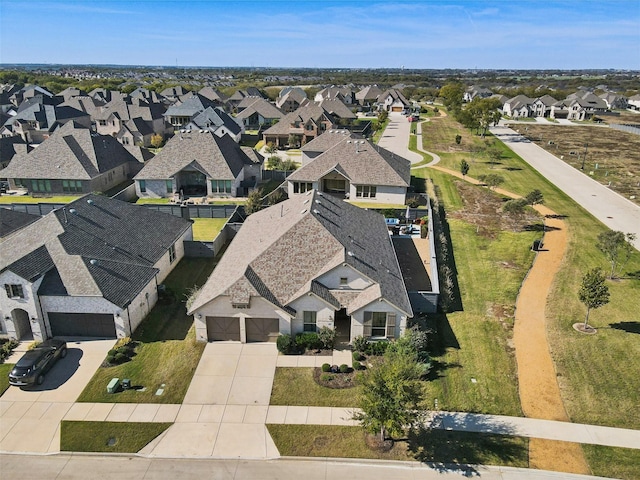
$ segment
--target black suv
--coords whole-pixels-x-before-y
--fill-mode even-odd
[[[16,386],[25,386],[42,385],[45,373],[50,370],[57,360],[66,356],[67,352],[67,346],[64,340],[54,338],[44,341],[35,348],[26,352],[15,365],[9,374],[9,384]]]

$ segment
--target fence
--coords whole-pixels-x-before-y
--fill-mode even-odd
[[[610,124],[609,127],[618,130],[623,131],[637,135],[640,135],[640,125],[622,124]]]
[[[285,171],[279,170],[262,170],[262,180],[270,181],[271,180],[284,181],[294,170]]]

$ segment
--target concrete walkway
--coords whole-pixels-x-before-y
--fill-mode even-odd
[[[414,169],[425,167],[429,167],[437,164],[442,160],[438,154],[424,150],[423,148],[422,131],[422,126],[424,122],[419,122],[417,125],[416,136],[417,134],[417,149],[423,153],[430,155],[432,157],[432,161],[425,165],[417,167],[411,167]]]
[[[408,160],[413,164],[422,162],[424,157],[408,149],[408,141],[410,133],[411,122],[408,122],[407,117],[398,112],[389,112],[389,123],[385,129],[378,143],[378,145]]]
[[[595,217],[611,229],[636,234],[634,245],[636,249],[640,250],[640,206],[621,196],[543,149],[508,127],[502,126],[489,128],[494,135],[535,169]]]

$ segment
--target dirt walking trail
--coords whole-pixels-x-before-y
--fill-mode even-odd
[[[520,401],[524,413],[527,417],[568,422],[569,418],[563,404],[546,335],[546,303],[555,276],[561,266],[567,247],[567,228],[565,222],[550,209],[542,205],[533,207],[545,218],[546,231],[544,235],[542,251],[537,254],[533,264],[521,287],[516,304],[513,340],[517,365]],[[591,474],[579,444],[532,438],[529,444],[530,468],[585,474]],[[471,178],[453,170],[438,166],[432,166],[431,168],[450,174],[474,184],[480,183],[477,179]],[[495,191],[512,199],[520,196],[499,188]]]

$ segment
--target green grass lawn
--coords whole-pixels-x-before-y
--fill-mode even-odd
[[[0,366],[0,396],[10,387],[9,382],[8,375],[15,364],[3,363]]]
[[[374,209],[406,209],[406,205],[402,204],[382,203],[371,202],[361,201],[355,201],[349,200],[348,202],[353,205],[357,206],[361,208]]]
[[[433,157],[418,150],[417,147],[417,135],[410,135],[409,140],[408,149],[422,156],[423,157],[423,161],[416,164],[412,164],[412,167],[423,165],[432,161]]]
[[[362,458],[388,460],[477,464],[510,466],[515,467],[528,467],[528,439],[517,437],[437,430],[426,430],[402,440],[396,441],[392,449],[385,452],[367,446],[362,428],[345,426],[285,425],[269,424],[267,427],[281,455],[286,456]]]
[[[193,218],[193,239],[197,241],[212,241],[218,234],[227,221],[227,218]]]
[[[377,144],[378,143],[390,121],[389,117],[380,125],[380,128],[373,134],[372,139],[372,143]]]
[[[25,203],[33,204],[40,203],[69,203],[78,199],[83,195],[77,196],[62,196],[40,197],[34,197],[26,195],[0,195],[0,204]]]
[[[192,318],[186,315],[185,303],[187,290],[194,285],[203,285],[215,265],[215,259],[184,258],[164,282],[168,289],[175,293],[176,301],[168,305],[157,304],[131,337],[140,344],[136,347],[136,354],[131,361],[120,365],[98,369],[78,399],[81,402],[136,403],[181,403],[188,388],[205,345],[196,341]],[[106,393],[106,386],[113,377],[131,379],[132,385],[144,387],[144,390],[134,389],[113,394]],[[156,390],[164,384],[164,395],[155,395]]]
[[[279,367],[276,370],[270,401],[270,405],[324,406],[329,407],[357,407],[360,387],[356,387],[344,389],[332,389],[318,385],[313,378],[313,368],[297,368]]]
[[[595,445],[582,445],[584,453],[591,468],[593,475],[628,480],[637,480],[640,476],[640,449],[633,449],[610,447]]]
[[[138,204],[168,204],[169,202],[169,198],[137,198],[139,199],[135,202]]]
[[[170,423],[107,422],[61,421],[60,446],[60,451],[83,452],[135,453],[136,453],[172,425]]]

